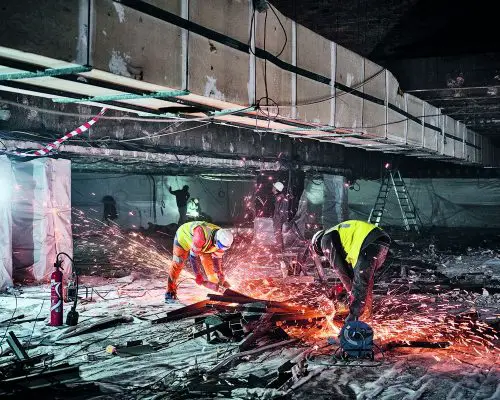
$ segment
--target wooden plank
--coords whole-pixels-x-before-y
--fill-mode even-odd
[[[163,323],[190,317],[201,314],[207,311],[207,306],[210,302],[210,300],[202,300],[202,301],[168,312],[165,317],[161,317],[150,322],[153,324]]]

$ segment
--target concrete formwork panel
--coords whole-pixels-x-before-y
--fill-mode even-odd
[[[336,81],[342,84],[362,92],[364,91],[364,86],[360,86],[356,88],[356,86],[362,84],[364,77],[364,58],[353,52],[337,44],[336,49]]]
[[[443,154],[454,157],[455,146],[453,137],[448,136],[445,134],[456,136],[455,128],[456,122],[451,118],[447,116],[443,116],[443,120],[444,122],[443,126],[445,135],[444,139],[444,143]]]
[[[96,15],[93,60],[93,64],[96,68],[116,74],[174,88],[182,88],[182,52],[181,29],[175,26],[116,3],[110,0],[95,1]],[[169,2],[149,2],[155,5],[161,5],[170,11],[176,8],[177,1]]]
[[[328,85],[322,84],[300,76],[297,76],[297,118],[308,122],[319,123],[326,125],[330,124],[331,108],[331,87]],[[327,100],[308,105],[301,105],[309,102],[322,100],[327,98]]]
[[[381,137],[385,137],[386,124],[386,110],[385,105],[377,104],[369,100],[363,99],[363,118],[364,124],[368,127],[363,131]],[[363,87],[363,92],[383,101],[385,100],[386,84],[386,77],[384,68],[366,59],[365,58],[364,67],[364,72],[365,80],[370,79]]]
[[[465,158],[464,155],[464,145],[463,141],[466,134],[466,126],[462,123],[456,121],[455,134],[460,140],[454,140],[454,144],[455,150],[454,149],[455,157],[460,158]]]
[[[360,130],[363,125],[363,99],[353,95],[344,93],[336,97],[335,116],[335,126],[339,128],[343,128]]]
[[[356,86],[363,82],[364,76],[364,59],[355,53],[337,44],[336,49],[336,69],[335,78],[336,82],[340,83],[346,86],[355,88],[362,93],[363,87],[356,88]],[[335,124],[337,127],[354,128],[361,128],[363,124],[363,99],[359,97],[340,90],[336,88],[335,95]]]
[[[279,104],[290,105],[292,101],[291,86],[292,78],[293,74],[287,71],[283,70],[268,61],[265,74],[264,60],[258,59],[256,61],[256,96],[257,100],[261,99],[261,105],[265,105],[266,103],[264,99],[267,96]],[[279,114],[288,118],[291,117],[291,107],[282,107]],[[270,111],[271,118],[276,115],[276,111],[273,107]],[[267,94],[266,96],[265,83],[267,81]],[[269,105],[273,104],[270,100]],[[267,74],[267,79],[264,78]]]
[[[189,20],[202,26],[223,34],[231,38],[236,39],[244,43],[248,42],[250,30],[249,26],[250,22],[249,16],[250,10],[248,6],[242,6],[248,3],[247,1],[219,0],[189,0]]]
[[[381,138],[385,138],[386,123],[386,119],[385,106],[376,104],[367,100],[363,100],[363,105],[362,109],[363,115],[363,131],[371,135],[374,135]]]
[[[74,63],[78,58],[78,40],[80,35],[86,44],[86,34],[83,35],[83,25],[80,33],[79,12],[86,12],[86,9],[80,9],[77,1],[69,2],[65,0],[40,0],[35,2],[31,0],[18,0],[14,1],[2,1],[0,8],[0,46],[8,47],[23,51],[30,52]]]
[[[430,150],[439,151],[438,145],[441,140],[441,134],[437,131],[433,129],[424,126],[424,147]],[[433,106],[428,103],[425,103],[424,108],[424,117],[422,118],[423,122],[431,125],[437,128],[440,128],[439,120],[440,114],[439,109]]]
[[[409,118],[408,122],[408,126],[407,143],[413,145],[419,146],[423,146],[424,139],[423,138],[424,131],[423,130],[423,125]],[[423,112],[423,101],[416,97],[410,94],[405,94],[407,103],[407,112],[411,115],[420,119],[422,118]]]
[[[407,125],[405,116],[391,109],[387,109],[388,116],[387,135],[388,139],[400,142],[405,143]],[[388,103],[402,110],[406,110],[405,100],[404,96],[400,90],[398,82],[392,73],[388,72],[387,75],[388,82],[387,83],[387,95]]]
[[[182,2],[182,0],[167,0],[169,1],[161,0],[144,0],[144,2],[150,4],[163,10],[167,11],[176,15],[181,16]],[[120,7],[119,3],[115,8],[117,12],[117,13],[121,13]],[[192,1],[194,0],[189,0]]]
[[[482,136],[476,133],[474,133],[475,141],[474,139],[475,146],[476,144],[475,153],[475,161],[479,163],[483,162],[482,161]]]
[[[475,147],[471,145],[475,145],[475,137],[474,132],[468,129],[466,129],[466,136],[465,153],[464,158],[468,161],[475,162]]]
[[[297,24],[296,26],[297,34],[297,65],[298,67],[315,73],[330,79],[331,72],[332,42],[302,26]]]
[[[483,165],[488,166],[490,166],[492,162],[492,158],[491,145],[490,140],[486,137],[483,136],[481,139],[481,156]]]
[[[212,41],[196,34],[189,33],[188,78],[188,89],[194,93],[219,100],[235,103],[248,106],[249,98],[249,54],[242,52]]]
[[[276,10],[279,20],[269,8],[267,12],[259,13],[257,12],[255,16],[256,47],[263,49],[276,56],[283,50],[282,54],[279,55],[280,59],[289,63],[292,63],[292,21]],[[279,21],[284,27],[282,28]],[[264,37],[265,39],[265,47],[264,44]]]

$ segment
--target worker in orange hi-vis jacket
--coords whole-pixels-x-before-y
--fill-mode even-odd
[[[183,224],[179,227],[174,238],[173,251],[173,263],[170,269],[167,284],[167,288],[165,296],[165,302],[174,302],[177,298],[177,281],[186,261],[188,257],[195,276],[196,282],[199,285],[206,283],[202,274],[201,265],[209,282],[228,288],[229,285],[225,279],[221,263],[223,254],[231,247],[233,240],[233,236],[230,230],[222,228],[216,225],[203,221],[194,221]]]

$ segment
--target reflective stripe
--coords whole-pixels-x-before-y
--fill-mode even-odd
[[[182,263],[184,260],[180,257],[176,255],[173,255],[173,261],[177,263]]]
[[[189,222],[182,225],[178,228],[176,235],[179,244],[183,249],[188,250],[192,249],[197,252],[208,253],[212,253],[218,249],[213,243],[213,236],[216,230],[221,229],[217,225],[202,221],[192,221],[194,222]],[[205,243],[203,247],[199,249],[193,247],[193,235],[194,229],[198,226],[202,228],[204,232],[205,239]]]

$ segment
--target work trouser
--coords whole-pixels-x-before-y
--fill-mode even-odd
[[[179,243],[176,236],[174,239],[173,250],[173,262],[170,268],[167,283],[167,292],[177,292],[177,281],[180,274],[189,255],[189,251],[184,249]],[[214,263],[212,258],[212,254],[206,253],[200,254],[201,263],[208,281],[215,283],[218,283],[218,276],[215,271],[214,267]],[[201,274],[201,271],[197,270],[195,265],[193,272],[196,275]]]
[[[342,247],[338,233],[334,231],[325,236],[322,241],[322,247],[324,252],[329,258],[330,264],[336,272],[344,287],[350,295],[350,317],[357,318],[364,314],[364,318],[370,318],[372,309],[373,296],[374,274],[384,263],[388,252],[390,239],[385,236],[374,238],[367,237],[362,246],[356,265],[353,267],[347,263],[345,253]]]
[[[278,253],[282,253],[284,249],[283,233],[282,232],[283,224],[284,222],[280,220],[273,219],[273,226],[274,234],[276,245],[276,250]]]
[[[187,205],[183,206],[178,206],[179,217],[178,224],[179,226],[185,223],[186,221]]]

